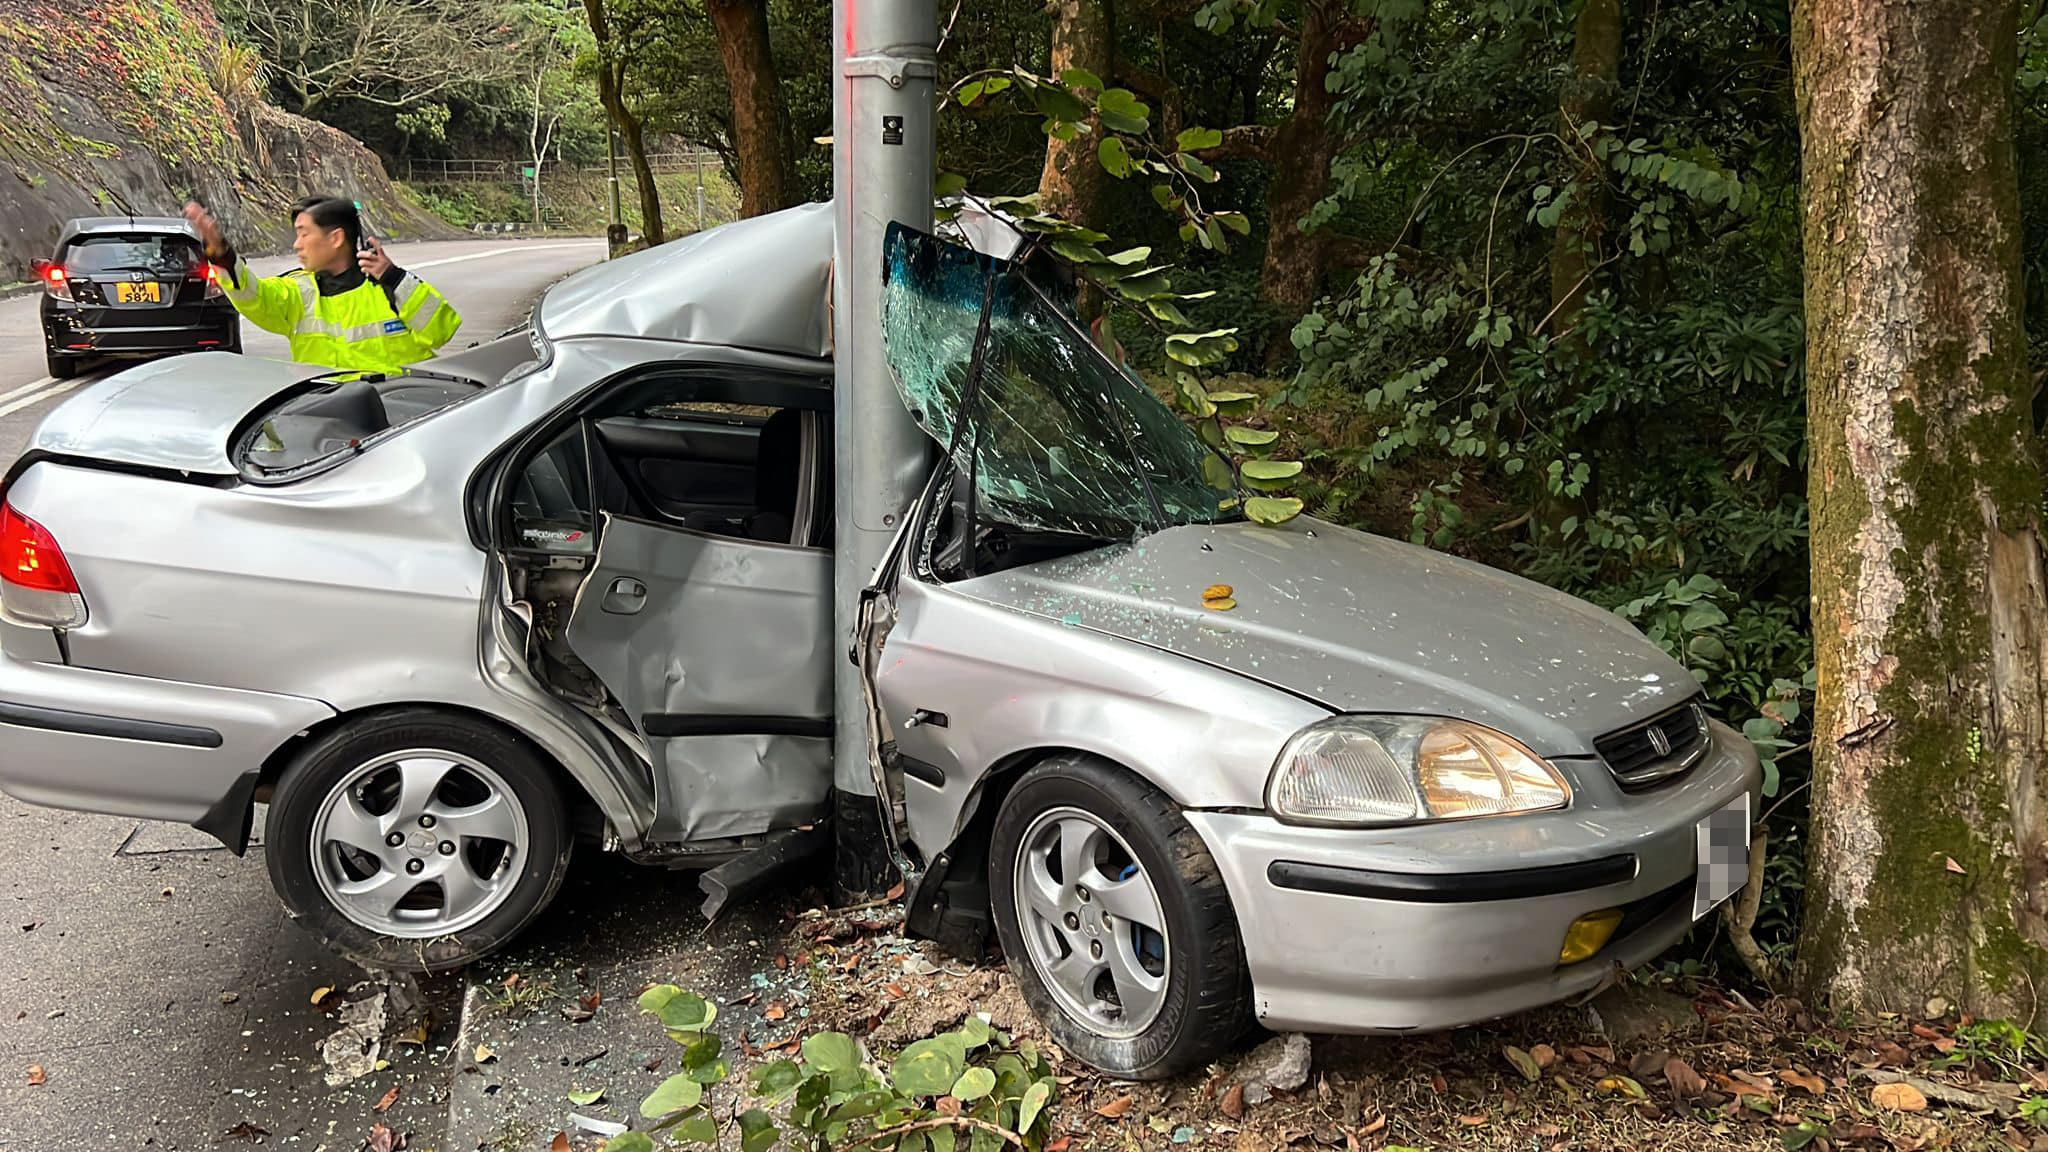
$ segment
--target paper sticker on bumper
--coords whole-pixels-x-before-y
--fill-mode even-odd
[[[1696,921],[1740,890],[1747,881],[1750,834],[1750,797],[1746,792],[1734,801],[1703,819],[1696,826],[1698,870],[1693,905],[1693,917]]]

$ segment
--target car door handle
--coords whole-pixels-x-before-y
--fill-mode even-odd
[[[640,580],[621,576],[612,582],[602,601],[602,610],[608,613],[629,615],[638,613],[645,607],[647,599],[647,588]]]

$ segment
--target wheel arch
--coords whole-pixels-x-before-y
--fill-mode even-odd
[[[439,701],[394,701],[337,713],[297,732],[269,754],[260,767],[248,772],[217,808],[196,826],[212,833],[238,855],[245,851],[252,825],[254,803],[269,801],[279,778],[311,744],[342,728],[375,722],[379,719],[407,711],[423,711],[455,716],[496,730],[531,750],[549,769],[568,804],[572,832],[579,838],[601,836],[606,820],[603,809],[583,780],[543,743],[517,725],[473,707]],[[221,829],[207,826],[225,806],[229,811],[223,814],[239,822],[240,832],[236,840],[221,834]]]
[[[909,896],[905,929],[912,935],[930,938],[960,958],[978,960],[993,932],[988,886],[993,823],[1006,797],[1028,771],[1057,757],[1072,756],[1096,759],[1157,786],[1150,776],[1118,758],[1090,748],[1055,743],[1013,751],[997,759],[980,776],[962,806],[951,841],[932,857]]]

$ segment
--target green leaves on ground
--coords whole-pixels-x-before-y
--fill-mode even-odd
[[[991,1152],[1013,1142],[1032,1152],[1043,1148],[1049,1125],[1046,1115],[1058,1092],[1048,1061],[1028,1043],[1019,1043],[978,1016],[970,1016],[959,1029],[912,1043],[891,1059],[871,1059],[857,1040],[841,1032],[822,1032],[802,1038],[799,1059],[776,1059],[751,1071],[747,1107],[730,1122],[741,1152],[765,1152],[782,1142],[792,1147],[929,1146],[932,1152],[953,1152],[961,1148]],[[643,994],[641,1004],[683,1047],[684,1071],[668,1078],[641,1105],[641,1111],[672,1141],[709,1147],[734,1144],[710,1103],[709,1088],[725,1081],[729,1072],[715,1033],[669,1027],[669,1020],[715,1020],[716,1006],[666,984]],[[665,1146],[646,1133],[627,1133],[608,1144],[605,1152],[653,1152]]]

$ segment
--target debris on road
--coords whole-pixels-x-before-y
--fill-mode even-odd
[[[1259,1105],[1271,1099],[1275,1091],[1293,1092],[1307,1084],[1311,1065],[1311,1045],[1307,1036],[1300,1033],[1291,1033],[1269,1040],[1255,1048],[1231,1074],[1229,1084],[1243,1088],[1242,1098],[1245,1105]]]

